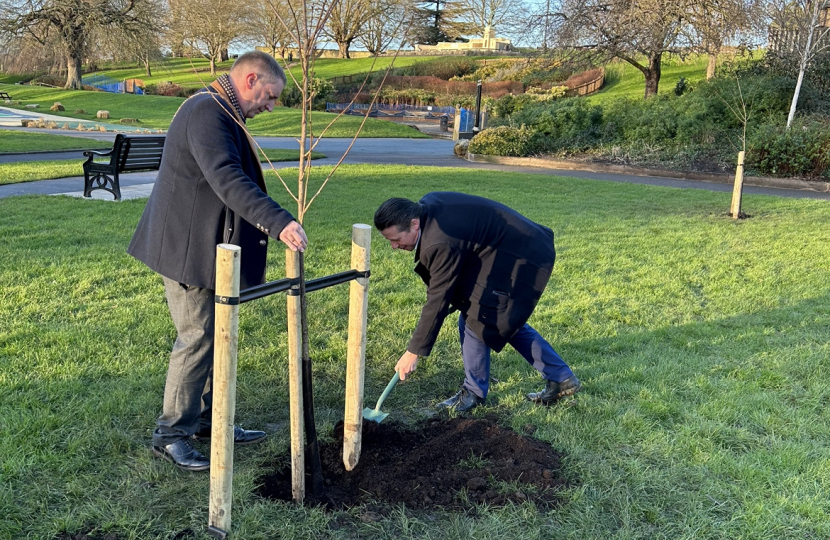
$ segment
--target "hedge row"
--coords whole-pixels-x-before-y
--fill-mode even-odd
[[[743,123],[733,111],[742,110],[735,78],[723,77],[698,86],[682,95],[663,95],[647,99],[620,100],[594,106],[583,98],[564,99],[545,103],[507,97],[492,104],[492,110],[496,117],[491,125],[512,126],[512,129],[486,130],[471,140],[469,152],[496,155],[576,154],[581,153],[625,155],[628,160],[646,159],[671,166],[733,170],[737,151],[742,148]],[[815,111],[820,108],[806,97],[800,102],[801,119],[788,130],[784,127],[794,85],[790,78],[756,76],[739,79],[749,117],[746,141],[748,170],[760,174],[812,177],[830,176],[830,121]]]

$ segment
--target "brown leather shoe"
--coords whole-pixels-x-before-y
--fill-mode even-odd
[[[572,395],[581,390],[581,384],[575,375],[560,382],[550,381],[546,381],[546,387],[541,391],[527,394],[526,398],[533,402],[548,405],[555,402],[564,397]]]
[[[169,461],[181,469],[193,472],[209,470],[210,466],[210,461],[193,447],[192,442],[187,438],[183,438],[170,444],[161,447],[157,446],[153,446],[152,451],[155,456]]]
[[[465,388],[463,388],[452,397],[437,405],[437,408],[442,409],[453,409],[457,412],[462,413],[467,412],[479,405],[485,403],[486,399],[478,396]]]

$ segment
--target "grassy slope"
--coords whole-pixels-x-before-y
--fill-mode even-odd
[[[604,87],[597,93],[587,97],[590,102],[600,104],[606,101],[621,98],[643,98],[645,89],[645,79],[641,72],[630,64],[620,61],[615,61],[606,66],[606,81]],[[686,60],[675,58],[664,59],[662,66],[661,78],[658,88],[658,94],[666,94],[673,93],[676,84],[682,76],[691,84],[705,79],[707,60],[705,56],[694,55]]]
[[[380,519],[360,508],[336,513],[261,500],[251,494],[264,463],[288,460],[285,301],[280,295],[241,308],[237,420],[245,427],[265,427],[272,435],[265,444],[236,451],[233,518],[235,537],[251,540],[280,538],[589,539],[793,539],[830,537],[830,429],[827,328],[830,323],[830,232],[814,225],[830,220],[828,202],[744,195],[744,209],[755,217],[738,223],[726,217],[730,194],[485,171],[349,166],[342,170],[307,214],[309,279],[340,271],[348,267],[351,224],[368,221],[378,204],[391,195],[416,198],[428,190],[453,189],[497,198],[557,231],[558,262],[550,285],[531,321],[555,346],[585,383],[584,393],[560,406],[538,407],[522,400],[523,393],[540,388],[539,376],[509,349],[493,357],[493,376],[499,380],[481,414],[497,414],[509,427],[538,426],[534,435],[568,455],[562,473],[572,480],[557,508],[544,513],[529,505],[461,512],[414,512],[400,507]],[[52,538],[64,531],[130,539],[207,538],[208,474],[186,474],[152,457],[147,444],[161,404],[168,352],[174,337],[159,278],[123,252],[145,202],[114,203],[51,197],[0,199],[0,280],[5,284],[0,303],[0,477],[0,538]],[[406,253],[394,252],[374,234],[365,395],[380,395],[415,323],[425,294]],[[308,299],[318,430],[325,437],[342,415],[348,293],[339,287],[315,293]],[[398,387],[384,406],[392,420],[414,421],[438,400],[453,394],[464,376],[452,320],[442,331],[432,357],[422,361],[412,382]],[[283,276],[283,253],[275,245],[270,254],[269,279]],[[271,180],[271,191],[282,201],[280,186]]]
[[[110,111],[109,123],[117,124],[120,118],[136,118],[140,120],[139,127],[153,129],[166,129],[179,106],[183,103],[183,98],[147,95],[137,95],[55,89],[33,86],[16,86],[0,84],[0,91],[8,91],[19,105],[14,106],[23,110],[25,104],[38,103],[41,111],[47,112],[54,102],[61,102],[66,110],[61,113],[48,113],[95,122],[96,111],[103,109]],[[278,107],[273,113],[260,115],[249,123],[250,130],[257,135],[286,136],[299,136],[301,110]],[[401,124],[369,118],[360,136],[366,137],[399,137],[422,138],[427,136],[412,128]],[[332,137],[346,137],[353,136],[361,122],[361,117],[344,116],[338,120],[328,135]],[[337,117],[332,114],[314,111],[312,119],[316,127],[325,126]],[[83,109],[86,113],[74,113],[78,109]]]
[[[157,83],[163,81],[169,81],[190,88],[198,88],[210,83],[214,78],[210,74],[207,60],[201,59],[171,58],[152,68],[153,75],[149,77],[145,75],[143,68],[136,67],[110,69],[99,72],[117,80],[136,78],[141,79],[146,83]],[[345,59],[319,59],[315,62],[314,77],[329,79],[338,76],[366,73],[371,70],[377,71],[385,68],[392,63],[393,57],[380,57],[373,64],[373,58]],[[394,66],[402,67],[427,60],[433,57],[423,57],[407,56],[394,59]],[[217,74],[226,73],[230,68],[232,61],[217,64]],[[299,78],[302,74],[296,62],[291,67],[292,74]]]

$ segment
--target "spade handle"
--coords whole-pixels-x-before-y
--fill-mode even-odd
[[[376,406],[374,410],[379,411],[384,401],[400,379],[400,374],[396,371],[394,375],[388,384],[378,400]]]

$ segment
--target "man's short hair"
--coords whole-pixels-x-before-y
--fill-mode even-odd
[[[394,225],[399,231],[409,230],[412,219],[416,219],[420,218],[421,212],[421,205],[406,198],[391,198],[384,202],[377,210],[374,215],[374,222],[375,226],[379,231],[383,231]]]
[[[267,82],[275,82],[278,80],[285,84],[286,82],[286,76],[282,68],[274,57],[266,53],[257,50],[244,53],[237,58],[230,69],[230,73],[234,73],[240,70],[251,70]]]

